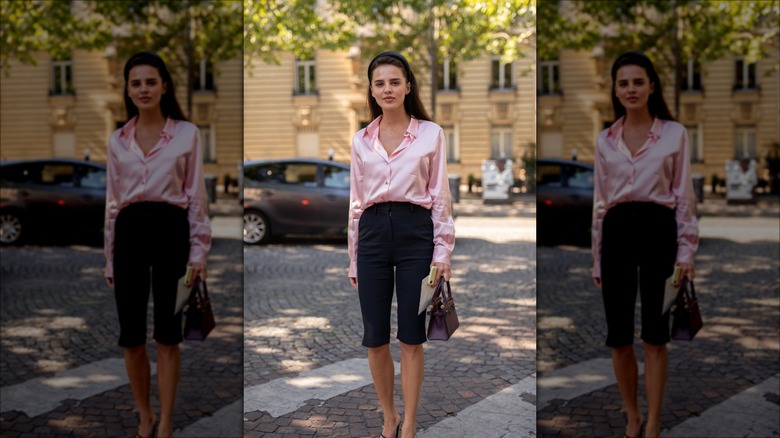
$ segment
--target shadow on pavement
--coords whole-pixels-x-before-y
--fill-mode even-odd
[[[777,353],[780,348],[780,291],[778,287],[780,250],[776,241],[760,241],[740,244],[726,239],[709,238],[702,241],[697,255],[696,278],[697,294],[705,326],[692,342],[672,341],[669,345],[669,375],[661,421],[661,429],[668,429],[776,374],[780,364]],[[538,255],[538,363],[540,374],[597,357],[609,357],[610,351],[604,344],[606,329],[601,295],[590,279],[591,258],[589,249],[570,247],[539,248]],[[571,400],[556,400],[538,412],[538,436],[614,436],[622,434],[625,426],[621,400],[615,384]],[[635,317],[637,356],[642,362],[638,305]],[[646,413],[644,385],[640,377],[640,408]]]

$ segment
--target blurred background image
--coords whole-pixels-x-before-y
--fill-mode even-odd
[[[116,345],[118,326],[114,298],[103,277],[103,221],[105,205],[105,167],[109,134],[126,123],[123,70],[126,60],[137,51],[151,50],[163,57],[175,80],[177,97],[187,118],[200,129],[204,171],[209,198],[213,242],[209,260],[209,285],[217,326],[207,343],[183,343],[181,380],[174,418],[174,432],[180,436],[240,436],[240,408],[228,407],[241,399],[242,264],[237,183],[243,146],[242,15],[241,2],[189,1],[10,1],[1,3],[0,158],[0,238],[2,258],[1,362],[2,410],[0,423],[3,435],[48,436],[67,433],[88,436],[128,436],[136,433],[137,420],[120,350]],[[229,426],[217,428],[212,424],[223,415],[229,417]]]
[[[415,2],[255,1],[246,3],[245,62],[244,230],[245,252],[245,435],[286,434],[290,436],[379,436],[383,417],[370,376],[364,347],[360,345],[363,329],[356,290],[349,285],[346,233],[348,215],[350,146],[353,135],[371,122],[366,100],[368,62],[384,50],[398,51],[408,59],[419,85],[424,106],[444,131],[456,229],[452,284],[462,327],[448,343],[428,342],[417,436],[480,436],[489,435],[534,436],[535,350],[535,205],[531,180],[535,145],[535,4],[525,0],[476,2],[435,0]],[[491,422],[481,414],[487,409],[502,419]],[[398,342],[391,341],[391,352],[399,363]],[[401,412],[400,378],[396,378],[397,403]]]
[[[537,114],[538,298],[538,432],[540,436],[618,436],[624,433],[625,416],[610,360],[602,298],[591,279],[592,258],[590,248],[594,147],[598,133],[613,124],[610,69],[617,56],[631,49],[646,52],[661,76],[665,100],[677,121],[686,127],[700,228],[700,243],[696,259],[696,287],[705,326],[693,342],[669,343],[669,373],[661,420],[662,436],[770,436],[778,431],[778,351],[780,347],[780,290],[778,286],[780,251],[780,192],[777,187],[780,138],[778,3],[769,1],[646,2],[626,1],[602,2],[540,1],[537,11]],[[639,379],[640,410],[646,412],[643,375]],[[635,339],[639,338],[638,310]],[[636,354],[642,363],[641,347]]]

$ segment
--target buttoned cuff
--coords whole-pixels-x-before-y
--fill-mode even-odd
[[[600,278],[601,276],[600,264],[596,263],[595,263],[592,268],[592,278]]]
[[[676,260],[679,263],[683,263],[694,264],[695,251],[689,247],[682,245],[681,244],[678,248]]]
[[[349,267],[348,273],[348,277],[352,277],[357,278],[357,262],[355,261],[351,261]]]
[[[451,257],[451,253],[448,248],[442,245],[437,245],[434,249],[432,260],[432,262],[451,264],[450,261]]]
[[[208,253],[206,249],[202,247],[194,245],[191,245],[190,249],[189,258],[189,263],[193,263],[206,264],[207,262],[207,255]]]

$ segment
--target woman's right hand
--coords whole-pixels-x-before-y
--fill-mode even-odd
[[[114,281],[113,277],[105,277],[106,283],[112,290],[114,287]]]
[[[358,282],[356,277],[349,277],[350,284],[355,288],[359,287],[358,286]]]
[[[600,277],[593,277],[593,281],[597,288],[601,289],[602,287],[602,282]]]

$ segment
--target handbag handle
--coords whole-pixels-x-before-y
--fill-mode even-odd
[[[694,281],[684,278],[678,293],[676,300],[678,305],[683,305],[687,302],[691,302],[696,300],[696,296],[695,292]],[[690,288],[685,286],[690,285]]]
[[[195,295],[202,290],[205,299],[208,300],[208,294],[207,289],[206,282],[202,280],[201,279],[200,277],[196,277],[195,282],[191,291],[190,298],[194,295]],[[198,287],[202,285],[202,288]]]
[[[432,303],[436,302],[436,300],[440,295],[442,300],[442,305],[448,301],[452,300],[452,296],[451,287],[449,281],[445,281],[442,275],[438,280],[435,287],[433,296],[431,300]],[[447,294],[444,293],[444,286],[446,283]]]

